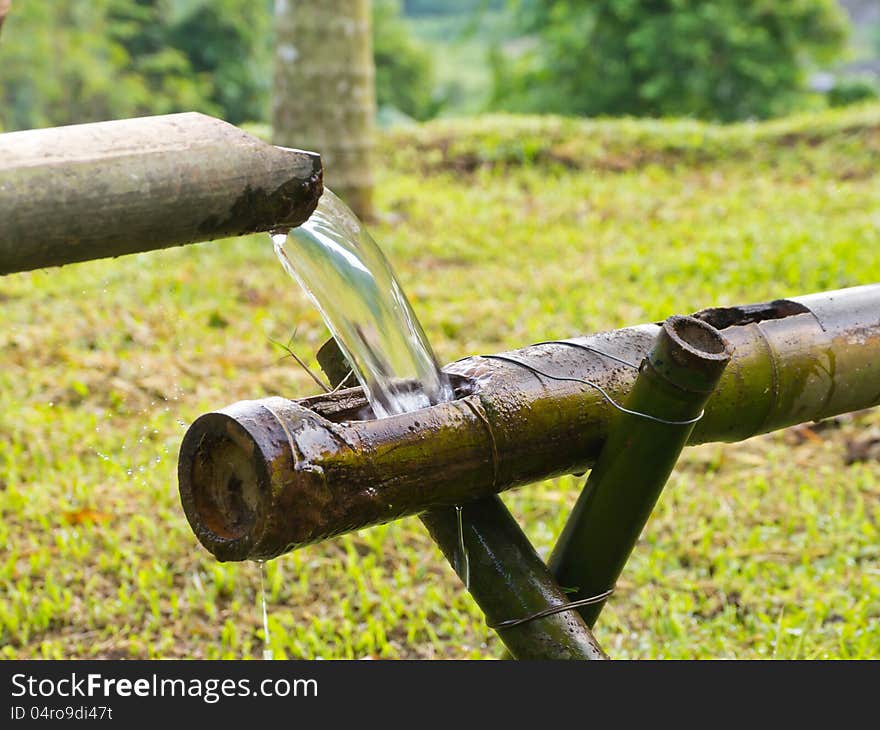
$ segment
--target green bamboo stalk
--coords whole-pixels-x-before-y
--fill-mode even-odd
[[[483,611],[491,628],[518,618],[527,617],[568,605],[567,599],[519,526],[499,497],[493,496],[463,506],[439,508],[423,513],[420,518],[448,561]],[[496,628],[501,640],[514,657],[521,659],[576,659],[584,660],[607,659],[586,624],[574,610],[564,610],[507,628]],[[351,376],[351,370],[336,341],[331,338],[318,351],[317,360],[334,388]]]
[[[459,542],[458,514],[456,508],[438,508],[422,514],[420,518],[462,581],[467,577],[468,589],[507,649],[516,659],[540,659],[595,660],[607,658],[576,609],[564,610],[508,627],[498,626],[567,605],[569,601],[499,496],[494,495],[462,506],[461,515],[469,576],[465,576]]]
[[[507,360],[473,357],[447,368],[457,387],[457,400],[391,418],[359,420],[368,406],[360,389],[349,389],[296,402],[281,398],[242,402],[196,419],[182,442],[178,471],[182,504],[193,529],[206,548],[222,560],[267,559],[305,544],[438,507],[463,504],[518,486],[561,474],[585,472],[596,461],[616,410],[587,379],[620,403],[630,394],[636,376],[633,368],[608,356],[638,364],[647,355],[660,330],[657,325],[645,325],[549,345],[536,345],[506,354]],[[696,317],[720,325],[734,355],[687,442],[734,441],[794,424],[880,404],[880,284],[748,307],[707,310]]]
[[[614,420],[600,455],[554,549],[549,565],[560,584],[576,589],[569,595],[575,600],[609,591],[613,588],[629,557],[680,454],[731,356],[723,336],[710,325],[690,317],[672,317],[664,323],[650,352],[645,359],[625,405],[632,413],[620,413]],[[605,601],[579,608],[580,615],[592,627]],[[665,419],[665,423],[646,419],[635,412]]]
[[[195,113],[186,113],[0,134],[0,275],[35,269],[299,225],[311,215],[322,192],[322,168],[318,155],[271,146],[223,121]]]

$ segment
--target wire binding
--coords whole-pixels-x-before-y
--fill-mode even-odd
[[[567,346],[596,354],[612,360],[636,370],[640,369],[638,365],[622,358],[602,350],[593,346],[575,342],[568,340],[553,340],[534,343],[538,346],[555,344]]]
[[[540,376],[557,381],[582,383],[597,390],[608,403],[621,412],[665,425],[680,426],[693,425],[703,418],[705,410],[701,411],[696,417],[685,420],[670,420],[626,408],[614,400],[599,384],[585,379],[572,376],[559,376],[548,373],[532,365],[504,355],[483,355],[482,357],[506,362],[520,366]]]
[[[543,618],[563,612],[602,602],[613,594],[614,590],[613,588],[601,593],[587,598],[548,608],[522,618],[505,620],[494,623],[487,622],[487,626],[495,630],[500,630],[513,628],[532,621]]]

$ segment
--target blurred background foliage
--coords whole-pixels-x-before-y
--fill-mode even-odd
[[[772,117],[804,109],[848,104],[877,96],[880,48],[880,7],[858,0],[446,0],[372,0],[379,117],[381,125],[495,111],[536,112],[583,116],[684,116],[722,121]],[[15,3],[0,44],[0,127],[9,130],[194,109],[238,123],[267,121],[273,61],[273,0],[55,0]],[[868,23],[859,19],[852,34],[846,12],[867,13]],[[854,60],[863,64],[853,74],[845,71]]]
[[[272,58],[270,4],[243,0],[115,0],[55,0],[51,2],[15,2],[6,25],[0,51],[0,88],[3,124],[8,130],[195,109],[221,116],[233,123],[264,118],[270,83],[268,71]]]
[[[520,111],[586,115],[689,116],[726,121],[779,116],[802,105],[808,68],[832,63],[843,49],[848,29],[844,13],[834,0],[712,0],[700,3],[687,0],[521,0],[516,5],[522,30],[539,40],[533,49],[511,65],[505,57],[495,54],[496,104]]]

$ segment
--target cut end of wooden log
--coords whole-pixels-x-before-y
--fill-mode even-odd
[[[220,411],[203,415],[193,423],[182,443],[178,467],[180,497],[185,514],[198,540],[221,561],[259,560],[273,558],[297,544],[308,542],[308,527],[327,492],[320,487],[321,473],[304,464],[291,432],[299,433],[318,417],[292,402],[279,398],[270,398],[262,401],[242,401]],[[284,537],[278,537],[279,510],[283,506]],[[298,521],[297,513],[305,518]]]

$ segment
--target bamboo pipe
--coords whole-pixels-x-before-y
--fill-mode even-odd
[[[614,409],[595,388],[572,380],[551,379],[512,362],[474,356],[446,368],[456,385],[457,400],[415,412],[378,420],[356,420],[369,410],[360,388],[294,401],[278,397],[238,403],[197,419],[183,438],[178,469],[182,505],[193,530],[204,546],[221,560],[268,559],[305,544],[441,506],[461,504],[548,477],[583,472],[592,466],[605,440]],[[880,404],[880,284],[755,305],[707,310],[695,316],[720,328],[734,354],[688,443],[739,440],[809,420],[815,420]],[[606,356],[564,344],[534,345],[507,355],[558,377],[584,378],[602,386],[613,399],[621,403],[632,388],[636,372],[608,355],[637,364],[646,356],[659,331],[658,325],[644,325],[571,340],[576,345],[599,348]]]
[[[635,383],[625,402],[625,407],[634,413],[618,413],[610,425],[608,437],[551,555],[549,567],[561,585],[576,589],[568,595],[573,601],[605,593],[613,589],[695,425],[731,357],[729,348],[722,334],[712,326],[691,317],[672,317],[664,323],[650,352],[643,362]],[[579,614],[592,627],[604,605],[603,601],[579,607]],[[645,413],[674,423],[660,423],[634,414]]]
[[[197,113],[185,113],[0,134],[0,275],[41,268],[299,225],[311,215],[322,192],[321,158],[313,153],[274,147],[225,122]]]
[[[497,494],[462,506],[436,508],[423,513],[420,518],[448,561],[483,611],[488,624],[495,629],[507,649],[518,659],[601,660],[607,657],[579,614],[574,609],[549,612],[571,603]],[[337,387],[351,375],[351,370],[335,339],[330,339],[317,351],[318,362],[333,387]],[[536,617],[513,625],[505,625],[527,617]],[[548,613],[537,618],[540,611]]]

